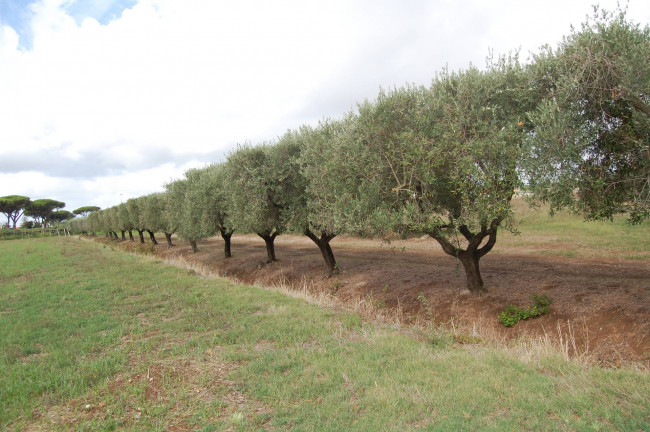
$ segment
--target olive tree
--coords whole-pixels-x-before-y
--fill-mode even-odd
[[[154,232],[163,232],[166,238],[168,247],[172,247],[172,236],[176,230],[175,226],[171,224],[167,212],[168,200],[165,193],[155,193],[145,197],[144,202],[144,225],[150,230]]]
[[[198,186],[201,192],[198,198],[200,201],[202,217],[201,221],[203,231],[207,233],[214,233],[219,232],[224,241],[224,257],[229,259],[232,255],[231,248],[231,239],[234,229],[229,214],[225,178],[226,174],[225,164],[221,163],[215,163],[202,170]]]
[[[281,203],[277,202],[278,196],[277,192],[278,178],[273,172],[269,160],[270,144],[267,143],[259,146],[242,146],[229,155],[226,165],[225,184],[225,190],[227,194],[227,207],[229,211],[233,229],[243,233],[251,232],[255,233],[265,241],[267,253],[267,261],[271,262],[276,260],[274,245],[274,240],[283,230],[280,215]]]
[[[215,235],[217,231],[217,227],[214,221],[214,217],[207,207],[212,191],[208,186],[209,182],[206,181],[206,177],[207,169],[190,169],[185,174],[186,187],[183,208],[183,216],[182,223],[179,227],[179,233],[190,241],[194,252],[197,252],[197,240]]]
[[[564,38],[557,48],[546,47],[535,59],[530,69],[534,77],[533,83],[544,96],[544,100],[529,116],[535,127],[529,141],[529,152],[526,167],[531,192],[539,201],[550,203],[551,210],[567,209],[584,214],[587,219],[610,219],[617,213],[628,212],[630,222],[639,222],[650,217],[650,26],[629,23],[624,10],[611,13],[595,9],[593,18]]]
[[[144,236],[144,232],[146,229],[144,222],[144,218],[142,213],[143,209],[143,204],[142,200],[139,196],[138,198],[131,198],[127,200],[126,205],[129,217],[130,225],[138,232],[140,243],[145,243]]]
[[[214,225],[210,223],[206,223],[204,219],[209,217],[204,211],[204,196],[206,191],[202,189],[202,178],[206,169],[190,169],[185,174],[185,179],[177,180],[166,185],[168,201],[168,211],[171,224],[177,227],[177,234],[183,239],[189,242],[194,253],[198,251],[197,240],[214,235],[216,229]]]
[[[474,69],[455,74],[443,73],[434,82],[428,95],[432,108],[428,124],[437,123],[431,133],[435,144],[426,155],[421,185],[415,184],[413,206],[429,216],[416,222],[415,227],[422,223],[423,231],[435,239],[447,254],[457,257],[464,266],[468,289],[476,295],[485,290],[479,268],[479,260],[495,246],[499,227],[512,228],[512,210],[510,202],[516,188],[521,186],[518,167],[521,160],[522,146],[529,129],[525,115],[535,104],[535,95],[530,91],[527,75],[515,58],[505,59],[501,58],[484,73]]]
[[[90,231],[89,225],[89,221],[88,217],[82,217],[80,218],[74,218],[68,221],[67,223],[68,229],[73,233],[86,234]]]
[[[332,201],[336,211],[345,216],[350,229],[363,233],[425,233],[437,241],[446,253],[459,259],[465,270],[468,290],[477,296],[486,290],[479,270],[479,260],[495,246],[499,226],[509,227],[511,212],[510,200],[520,182],[517,167],[521,154],[521,144],[526,136],[525,115],[532,102],[525,73],[515,58],[496,60],[485,72],[474,68],[458,72],[444,71],[437,76],[430,87],[408,87],[380,93],[377,99],[359,105],[359,111],[344,148],[334,150],[329,156],[333,158],[328,164],[334,171],[324,176],[337,196]]]
[[[138,198],[138,204],[139,218],[142,224],[145,228],[150,237],[151,242],[155,245],[159,244],[155,237],[155,233],[156,229],[152,226],[148,225],[146,216],[147,202],[149,200],[149,196],[142,196]]]
[[[118,206],[112,206],[105,211],[104,219],[103,220],[106,227],[107,232],[111,238],[115,239],[119,239],[117,232],[119,229],[119,216],[118,212],[119,212]]]
[[[94,213],[95,216],[91,218],[91,224],[93,227],[95,233],[100,232],[104,232],[105,237],[111,236],[111,233],[109,232],[108,215],[108,208],[106,208]]]
[[[312,199],[308,192],[308,179],[305,175],[302,168],[307,166],[301,155],[303,147],[307,146],[310,138],[318,133],[310,130],[305,129],[301,131],[289,131],[274,144],[265,147],[266,157],[265,163],[264,180],[268,202],[279,211],[279,219],[277,225],[281,230],[305,235],[317,245],[330,272],[337,271],[337,265],[329,243],[337,234],[327,229],[326,222],[318,218],[316,214],[310,211],[309,204]]]
[[[101,224],[101,219],[100,221],[101,215],[100,210],[98,210],[89,214],[87,218],[87,230],[92,233],[93,238],[96,234],[96,233],[102,229]]]
[[[174,227],[178,236],[185,240],[190,240],[186,235],[184,220],[185,213],[184,209],[187,185],[187,181],[184,179],[178,179],[165,185],[166,192],[165,195],[165,214],[168,225]]]
[[[126,204],[122,203],[117,206],[117,211],[118,227],[121,234],[121,239],[125,241],[125,232],[128,231],[129,235],[131,241],[135,241],[132,234],[134,227]]]
[[[345,213],[339,211],[342,207],[333,204],[344,198],[345,192],[355,188],[346,186],[346,182],[354,179],[349,174],[340,172],[344,167],[336,163],[335,153],[344,151],[347,129],[351,123],[351,117],[349,116],[342,120],[324,120],[316,127],[303,127],[297,132],[287,133],[279,142],[287,141],[287,148],[292,140],[299,144],[299,154],[293,149],[293,157],[282,157],[290,162],[291,174],[287,175],[295,184],[292,202],[283,213],[288,214],[284,218],[288,226],[310,238],[318,247],[330,273],[336,273],[339,269],[329,242],[340,233],[350,231]],[[333,187],[330,183],[336,183],[338,187]]]

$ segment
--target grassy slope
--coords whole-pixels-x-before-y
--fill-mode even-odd
[[[638,225],[631,225],[626,222],[625,216],[618,216],[612,221],[585,221],[582,217],[564,212],[549,216],[548,208],[532,209],[521,199],[514,199],[513,204],[518,235],[514,236],[503,232],[494,250],[500,252],[515,252],[522,247],[543,255],[584,258],[610,258],[644,260],[650,260],[650,220]]]
[[[456,346],[443,334],[431,330],[401,329],[365,322],[354,314],[323,309],[275,292],[200,277],[185,270],[164,266],[160,261],[128,255],[88,242],[62,238],[2,242],[0,261],[0,429],[17,430],[38,426],[56,430],[337,430],[650,430],[650,378],[646,372],[582,367],[548,353],[523,359],[513,353],[475,345]]]

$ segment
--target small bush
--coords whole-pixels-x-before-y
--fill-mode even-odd
[[[549,307],[553,300],[547,295],[538,295],[534,294],[530,297],[534,304],[528,308],[523,308],[513,305],[507,306],[504,311],[501,312],[498,317],[500,322],[507,327],[511,327],[521,320],[525,320],[529,318],[534,318],[549,313]]]
[[[152,243],[138,243],[136,247],[136,252],[145,255],[155,255],[156,250],[155,249],[155,245]]]
[[[482,338],[481,337],[465,333],[460,333],[458,334],[454,334],[453,337],[453,341],[461,345],[467,345],[478,344],[482,342]]]
[[[433,317],[433,312],[428,299],[424,294],[421,294],[417,296],[418,303],[419,301],[425,313],[425,318],[430,319],[434,318]]]

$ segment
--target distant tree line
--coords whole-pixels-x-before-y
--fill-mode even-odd
[[[436,240],[444,252],[460,260],[466,273],[468,290],[477,295],[485,290],[478,263],[495,245],[499,229],[515,230],[511,200],[518,189],[524,189],[532,205],[548,203],[552,211],[569,210],[581,213],[588,219],[607,219],[624,212],[632,224],[648,219],[650,204],[650,28],[627,22],[624,10],[613,13],[596,10],[592,19],[563,39],[557,48],[546,47],[526,65],[515,55],[488,60],[487,68],[437,72],[430,86],[408,86],[381,91],[375,100],[359,103],[356,110],[336,119],[322,120],[317,127],[303,126],[271,142],[241,145],[223,162],[185,172],[184,178],[168,183],[164,192],[131,199],[125,203],[72,220],[71,226],[76,232],[104,232],[117,239],[134,240],[134,230],[142,243],[146,232],[155,244],[155,233],[164,233],[169,247],[174,233],[198,251],[197,241],[219,233],[224,240],[224,257],[230,257],[232,232],[257,234],[266,244],[268,261],[275,261],[274,239],[285,232],[306,235],[317,246],[330,273],[339,269],[329,242],[340,234],[352,234],[364,236],[427,235]]]
[[[0,197],[0,213],[4,214],[7,220],[6,227],[16,229],[19,221],[23,218],[22,228],[46,227],[67,221],[78,215],[87,216],[90,212],[99,210],[99,207],[91,206],[83,207],[71,212],[62,209],[67,205],[63,202],[52,199],[39,199],[32,201],[28,196],[14,195]]]

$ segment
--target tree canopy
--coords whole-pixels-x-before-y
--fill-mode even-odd
[[[132,230],[136,228],[132,220],[137,219],[130,214],[126,203],[120,203],[117,207],[117,227],[121,233],[122,239],[125,240],[125,233],[127,230],[131,234],[130,237],[132,240]],[[134,208],[132,205],[132,209]]]
[[[195,252],[197,249],[197,241],[217,234],[217,229],[214,216],[209,209],[209,201],[212,193],[206,186],[205,169],[190,169],[185,174],[185,185],[182,223],[179,226],[178,233],[190,242]]]
[[[66,210],[56,210],[51,213],[48,219],[50,222],[55,223],[60,223],[74,218],[75,216],[73,213]]]
[[[168,199],[166,193],[155,193],[145,197],[145,202],[143,215],[145,227],[154,232],[163,232],[167,241],[168,247],[172,246],[172,236],[176,230],[175,226],[171,224],[170,218],[168,216]]]
[[[176,228],[177,235],[190,243],[194,252],[198,251],[197,241],[205,236],[206,225],[201,223],[203,215],[200,205],[196,200],[199,191],[195,190],[200,180],[200,172],[196,169],[190,169],[185,174],[185,178],[174,181],[166,185],[168,202],[167,209],[169,213],[169,223]]]
[[[321,190],[330,190],[330,198],[322,203],[330,213],[347,221],[347,229],[363,234],[426,233],[439,242],[445,252],[460,259],[465,268],[470,291],[477,294],[485,289],[477,266],[480,258],[491,250],[495,243],[498,228],[507,221],[511,212],[510,201],[519,182],[517,166],[521,145],[526,135],[524,121],[532,97],[524,90],[527,86],[526,75],[516,58],[502,58],[493,63],[486,72],[472,67],[466,71],[440,73],[429,88],[412,86],[381,92],[376,100],[362,103],[347,132],[330,141],[327,166],[332,169],[319,179]]]
[[[611,13],[595,9],[592,19],[563,39],[557,48],[546,47],[536,58],[530,67],[534,83],[545,98],[529,115],[536,128],[531,136],[527,168],[530,190],[541,201],[550,203],[552,210],[568,209],[584,214],[587,219],[610,219],[618,213],[628,212],[630,222],[639,222],[650,217],[650,27],[631,23],[626,18],[624,10]]]
[[[226,165],[227,169],[225,190],[229,193],[227,197],[233,229],[242,232],[254,232],[265,241],[267,249],[267,258],[269,262],[276,260],[274,248],[274,238],[283,232],[284,227],[281,220],[282,196],[280,192],[279,177],[273,173],[270,158],[271,144],[265,143],[255,147],[247,145],[239,147],[237,151],[230,154]]]
[[[144,222],[144,216],[143,212],[144,208],[144,204],[143,197],[129,198],[124,205],[125,213],[122,209],[122,218],[128,218],[122,221],[124,225],[122,225],[126,230],[135,229],[139,235],[140,242],[144,244],[144,232],[146,229]]]
[[[3,213],[7,219],[7,227],[12,227],[15,229],[18,221],[31,202],[29,197],[18,195],[11,195],[0,197],[0,213]]]
[[[359,233],[361,225],[361,212],[357,211],[359,201],[354,199],[360,192],[359,187],[362,180],[359,172],[351,169],[350,164],[357,156],[352,148],[349,132],[357,120],[356,116],[348,115],[343,120],[322,120],[317,127],[303,127],[294,135],[301,145],[298,161],[300,172],[292,174],[301,196],[293,203],[290,221],[293,229],[306,235],[318,246],[325,262],[331,272],[338,272],[338,266],[329,242],[341,233]]]
[[[25,215],[34,219],[37,223],[41,223],[43,226],[47,226],[50,221],[50,217],[54,211],[65,207],[65,203],[63,202],[52,199],[38,199],[29,203],[29,204],[25,210]]]
[[[227,175],[223,163],[218,164],[213,164],[202,170],[198,186],[202,193],[196,199],[200,199],[201,211],[203,215],[201,219],[202,231],[207,234],[219,232],[224,241],[224,254],[225,258],[231,257],[231,239],[234,229],[230,216],[225,185]]]
[[[73,210],[73,214],[75,215],[79,215],[85,217],[89,215],[90,213],[95,212],[100,210],[101,208],[97,206],[83,206]]]

